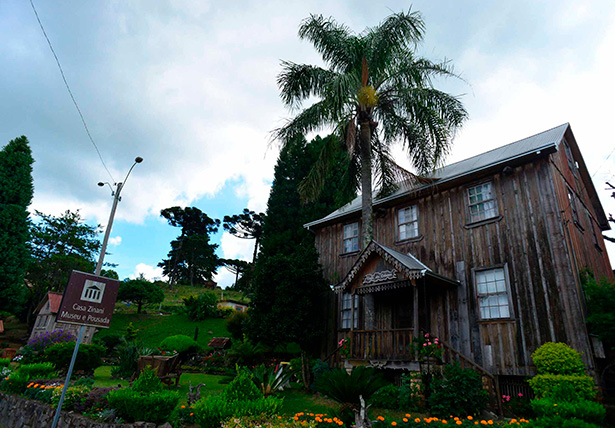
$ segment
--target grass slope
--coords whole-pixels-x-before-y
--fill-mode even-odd
[[[139,329],[138,337],[142,342],[144,346],[151,348],[158,348],[163,339],[169,336],[181,334],[193,337],[197,326],[199,330],[197,342],[202,346],[206,347],[211,338],[221,336],[226,337],[230,336],[226,328],[225,320],[220,318],[209,319],[202,321],[196,322],[189,320],[187,316],[183,314],[164,315],[154,314],[118,313],[113,316],[109,329],[101,329],[96,335],[101,337],[114,334],[123,335],[129,323],[133,322],[133,326]]]

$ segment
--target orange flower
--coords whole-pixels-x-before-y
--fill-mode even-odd
[[[391,423],[392,426],[396,426],[397,424],[398,423],[394,421],[392,422]]]
[[[385,418],[381,416],[379,416],[378,415],[377,420],[381,421],[384,421]]]
[[[458,425],[462,425],[462,422],[459,420],[457,420],[456,423]]]
[[[185,407],[185,405],[183,405],[182,404],[181,409],[184,409]]]
[[[420,420],[419,418],[415,418],[414,420],[417,424],[418,422],[419,424]]]
[[[193,416],[194,414],[195,413],[190,413],[190,416]]]
[[[408,422],[408,419],[406,418],[401,419],[404,421],[402,422]]]
[[[469,420],[473,420],[473,417],[471,416],[467,416],[468,421]]]

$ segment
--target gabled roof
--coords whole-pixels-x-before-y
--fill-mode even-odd
[[[334,288],[337,293],[345,291],[348,287],[356,278],[358,274],[369,258],[374,254],[378,255],[409,279],[418,279],[427,277],[438,282],[442,282],[457,286],[459,281],[455,281],[435,273],[428,267],[410,254],[404,254],[392,249],[385,247],[373,240],[372,240],[361,253],[345,278]]]
[[[504,164],[513,160],[537,153],[548,148],[557,146],[562,140],[566,131],[570,125],[567,123],[515,142],[497,148],[458,162],[436,169],[431,177],[435,182],[421,185],[410,189],[402,186],[394,193],[386,197],[378,199],[374,196],[374,207],[388,201],[406,196],[411,192],[415,192],[436,185],[487,169],[500,164]],[[361,210],[361,195],[353,200],[353,201],[321,219],[305,224],[308,228]]]
[[[218,349],[224,349],[230,346],[231,340],[230,338],[224,337],[213,337],[210,341],[207,346]]]

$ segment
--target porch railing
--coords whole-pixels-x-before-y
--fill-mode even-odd
[[[351,340],[351,348],[349,358],[361,360],[380,360],[385,359],[391,361],[409,361],[414,359],[412,344],[413,333],[413,329],[390,329],[388,330],[354,330],[350,332]]]

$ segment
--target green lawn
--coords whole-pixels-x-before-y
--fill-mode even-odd
[[[196,326],[199,329],[197,342],[205,348],[212,337],[224,336],[228,338],[229,334],[226,328],[225,320],[220,318],[215,318],[197,322],[189,320],[187,316],[183,314],[164,315],[154,314],[116,313],[113,316],[109,329],[101,329],[96,336],[104,336],[114,334],[123,335],[129,323],[132,322],[135,327],[139,329],[138,337],[142,342],[144,346],[151,348],[158,348],[163,339],[169,336],[181,334],[194,337]]]

